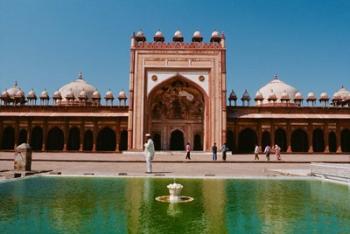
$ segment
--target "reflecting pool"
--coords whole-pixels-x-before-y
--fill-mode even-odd
[[[350,233],[350,188],[347,186],[313,180],[270,180],[232,179],[228,180],[220,179],[177,179],[176,181],[184,185],[182,194],[194,197],[194,201],[187,203],[169,204],[156,201],[155,197],[168,194],[167,184],[172,183],[173,179],[131,178],[62,177],[35,177],[26,179],[0,183],[0,233],[7,233],[187,233],[323,233]]]

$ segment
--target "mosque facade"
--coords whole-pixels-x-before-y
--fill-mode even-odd
[[[188,141],[197,151],[209,151],[215,142],[220,147],[225,141],[233,153],[251,153],[256,143],[263,148],[267,145],[279,145],[283,152],[292,153],[345,153],[350,152],[350,92],[343,86],[331,96],[324,92],[318,96],[311,92],[304,97],[296,88],[287,84],[276,75],[252,97],[246,89],[241,98],[237,97],[234,91],[226,92],[226,51],[224,34],[214,31],[209,41],[205,43],[199,30],[194,33],[190,42],[185,42],[181,31],[176,31],[171,41],[166,42],[162,32],[156,32],[152,40],[147,41],[143,32],[140,31],[132,35],[130,49],[129,94],[122,90],[115,96],[110,89],[103,95],[92,85],[87,82],[82,73],[76,79],[60,88],[51,95],[45,89],[38,96],[34,90],[29,90],[26,94],[17,83],[2,92],[0,98],[0,151],[12,150],[21,143],[28,142],[35,151],[72,151],[85,152],[108,151],[142,151],[145,133],[151,133],[157,150],[183,150]]]

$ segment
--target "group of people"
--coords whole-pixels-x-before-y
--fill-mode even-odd
[[[145,150],[145,157],[147,170],[146,173],[152,173],[152,161],[154,157],[155,151],[154,144],[150,134],[146,134],[146,143],[144,144]],[[265,154],[267,162],[268,161],[270,161],[270,155],[273,151],[274,152],[277,159],[277,160],[281,160],[281,148],[276,144],[273,148],[272,150],[268,144],[265,148],[263,153]],[[211,148],[212,150],[212,160],[214,161],[218,160],[217,159],[218,148],[215,142]],[[186,152],[186,156],[185,159],[191,160],[191,146],[189,142],[188,141],[185,147]],[[222,156],[222,160],[226,162],[226,154],[229,149],[226,145],[226,143],[224,143],[221,148]],[[255,159],[253,160],[259,160],[260,147],[256,144],[255,147],[254,151]]]
[[[224,143],[221,148],[222,156],[222,160],[225,161],[226,161],[227,151],[229,151],[229,149],[226,145],[226,143]],[[214,143],[212,147],[212,160],[215,161],[217,160],[217,155],[218,149],[216,143]],[[191,151],[191,146],[189,142],[188,141],[185,148],[186,152],[186,156],[185,159],[191,159],[190,155]]]
[[[263,153],[265,154],[267,162],[268,161],[270,161],[270,155],[272,152],[273,151],[277,160],[281,160],[281,148],[276,144],[273,148],[273,149],[268,145],[266,145],[266,146]],[[259,160],[260,147],[256,144],[255,147],[254,151],[255,159],[253,160]]]

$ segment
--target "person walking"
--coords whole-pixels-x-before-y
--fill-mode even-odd
[[[229,149],[226,145],[226,143],[224,143],[221,148],[222,156],[222,160],[225,161],[226,161],[226,154]]]
[[[271,148],[268,144],[265,148],[264,152],[266,156],[266,160],[269,161],[270,161],[270,158]]]
[[[256,143],[254,151],[255,159],[253,160],[259,160],[259,147]]]
[[[144,154],[145,152],[146,170],[147,168],[146,173],[152,173],[152,161],[154,157],[155,152],[154,145],[153,141],[150,134],[148,133],[144,136],[146,136],[146,143],[144,145],[145,149]]]
[[[191,147],[189,142],[188,141],[185,148],[186,150],[186,158],[184,159],[188,159],[191,160],[190,154],[191,152]]]
[[[275,152],[275,155],[277,160],[281,160],[281,153],[280,155],[281,151],[281,148],[276,144],[274,148]]]
[[[217,160],[217,147],[215,141],[214,144],[212,147],[212,160],[215,161]]]

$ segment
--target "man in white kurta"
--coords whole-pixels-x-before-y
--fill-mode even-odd
[[[152,161],[154,157],[155,152],[153,140],[152,141],[151,136],[150,134],[146,134],[146,138],[147,138],[145,145],[144,143],[145,151],[145,157],[147,170],[146,173],[152,173]]]

